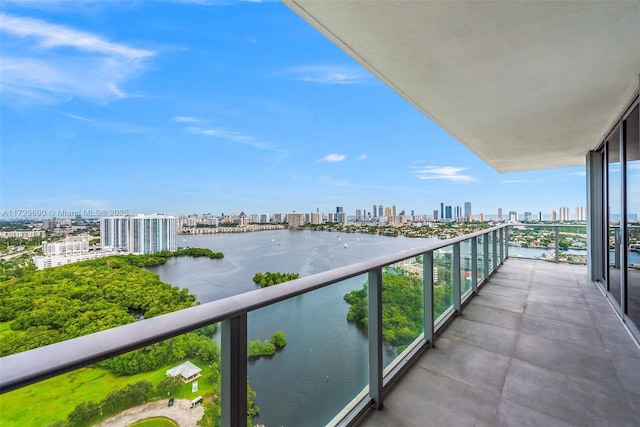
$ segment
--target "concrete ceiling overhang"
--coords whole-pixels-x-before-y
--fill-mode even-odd
[[[564,2],[406,1],[348,1],[284,0],[285,4],[394,90],[499,172],[508,172],[579,165],[585,164],[585,153],[597,147],[637,91],[640,72],[640,1]]]

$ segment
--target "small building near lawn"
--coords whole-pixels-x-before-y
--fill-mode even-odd
[[[172,368],[166,371],[166,375],[173,377],[180,376],[184,383],[188,383],[201,376],[201,369],[189,361],[182,364]]]

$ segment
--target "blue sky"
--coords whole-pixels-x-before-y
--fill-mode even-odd
[[[573,208],[585,204],[585,167],[507,174],[497,173],[369,73],[281,3],[233,3],[214,1],[5,1],[0,4],[0,71],[1,209],[126,209],[133,213],[261,213],[331,211],[341,205],[352,216],[356,209],[371,210],[373,203],[428,215],[442,203],[455,206],[471,200],[474,213],[496,214],[497,209],[548,213],[564,205]]]

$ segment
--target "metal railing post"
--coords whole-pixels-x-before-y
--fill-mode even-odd
[[[382,346],[383,342],[382,333],[382,268],[377,268],[368,272],[368,326],[369,348],[369,393],[373,401],[373,407],[378,410],[382,408],[383,404],[383,353]]]
[[[489,270],[489,239],[488,239],[490,232],[487,232],[483,237],[483,261],[484,271],[483,269],[484,280],[488,280],[490,271]]]
[[[434,312],[433,289],[434,284],[433,277],[433,268],[434,264],[433,257],[433,251],[429,251],[423,255],[423,290],[424,318],[424,338],[433,348],[434,344]]]
[[[499,229],[499,238],[500,242],[499,249],[499,264],[502,264],[504,261],[504,254],[505,238],[504,228]]]
[[[508,226],[504,228],[505,232],[505,244],[504,248],[505,252],[505,259],[509,257],[509,228]]]
[[[559,228],[556,224],[555,229],[555,262],[558,263],[559,261]]]
[[[221,422],[222,427],[230,427],[245,426],[247,422],[247,314],[244,313],[221,322]]]
[[[492,271],[494,271],[497,269],[498,261],[497,240],[496,236],[497,236],[496,230],[495,230],[491,232],[492,236]]]
[[[453,246],[452,274],[452,278],[453,302],[454,309],[459,315],[461,312],[461,286],[460,263],[460,243],[455,243]]]
[[[477,247],[477,237],[472,237],[470,241],[471,249],[471,259],[472,263],[471,274],[471,287],[473,294],[477,294],[478,284],[478,270]]]

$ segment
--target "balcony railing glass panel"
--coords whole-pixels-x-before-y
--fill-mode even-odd
[[[270,357],[249,358],[247,370],[250,384],[257,394],[255,400],[261,412],[253,424],[274,425],[297,425],[302,422],[307,425],[325,425],[368,385],[368,341],[367,334],[368,308],[367,275],[359,275],[353,278],[251,312],[248,316],[249,355],[251,355],[252,340],[268,341],[275,332],[283,332],[287,342],[286,346]],[[386,357],[389,361],[396,355],[392,348],[388,348]]]
[[[195,423],[201,419],[206,409],[208,414],[219,413],[221,347],[215,338],[218,333],[217,324],[169,339],[149,346],[41,381],[4,394],[0,397],[1,401],[3,426],[45,426],[58,425],[79,426],[94,425],[117,415],[130,408],[139,407],[138,415],[133,415],[120,421],[129,424],[145,416],[140,414],[160,412],[168,408],[171,399],[172,409],[186,412],[189,422]],[[191,402],[202,396],[202,402],[195,402],[191,409]]]
[[[433,290],[434,308],[434,314],[435,324],[438,324],[447,315],[448,311],[453,309],[453,246],[450,245],[434,251],[434,286]]]
[[[382,277],[383,287],[382,296],[383,326],[382,330],[384,341],[385,354],[393,353],[397,356],[403,351],[417,338],[424,332],[423,315],[424,311],[423,284],[423,256],[417,256],[382,268]],[[385,358],[384,367],[388,366],[392,361]]]
[[[478,236],[476,240],[477,258],[478,280],[479,285],[485,278],[484,253],[484,245],[485,235],[481,236]]]

